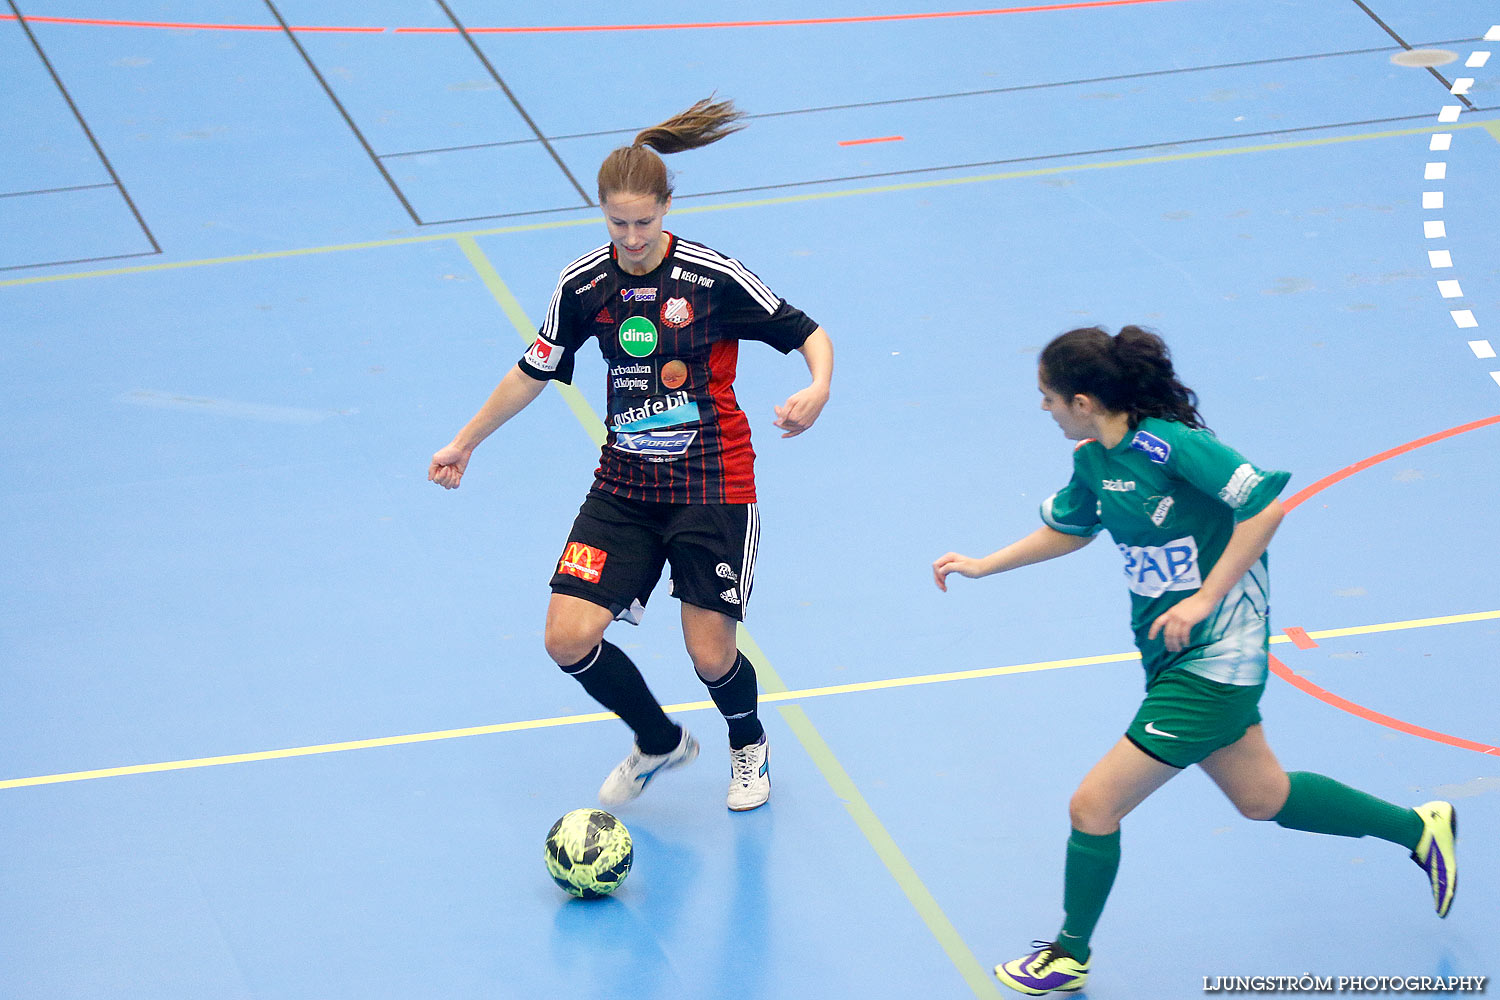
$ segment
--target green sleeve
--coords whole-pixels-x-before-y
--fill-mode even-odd
[[[1288,471],[1260,469],[1207,430],[1183,430],[1172,443],[1170,471],[1209,496],[1215,497],[1233,511],[1236,523],[1244,521],[1265,509],[1283,490],[1291,477]]]
[[[1086,484],[1086,477],[1080,472],[1075,456],[1075,468],[1069,484],[1042,503],[1040,511],[1043,522],[1055,530],[1070,535],[1091,537],[1099,532],[1101,528],[1099,500],[1097,496]]]

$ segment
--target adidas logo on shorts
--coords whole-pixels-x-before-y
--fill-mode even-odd
[[[731,588],[719,594],[720,599],[730,604],[739,605],[740,603],[736,588]]]

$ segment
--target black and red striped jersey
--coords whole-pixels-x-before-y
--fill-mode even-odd
[[[572,382],[576,352],[590,337],[597,337],[606,363],[606,435],[594,487],[629,499],[674,503],[750,503],[756,500],[749,420],[737,404],[733,388],[740,340],[757,340],[785,353],[800,347],[818,324],[779,297],[739,261],[668,233],[668,248],[662,263],[647,275],[631,275],[618,267],[612,245],[603,246],[564,267],[538,336],[519,363],[521,370],[535,379]]]

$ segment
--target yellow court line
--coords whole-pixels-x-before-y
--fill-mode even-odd
[[[714,204],[675,207],[673,211],[680,215],[764,207],[1029,178],[1084,171],[1143,166],[1263,152],[1279,151],[1483,127],[1500,141],[1500,121],[1490,120],[1280,142],[1088,163],[1067,164],[1021,170],[789,195]],[[592,214],[583,217],[334,245],[84,271],[39,275],[0,280],[0,288],[42,283],[135,274],[435,242],[595,225],[599,219]]]
[[[1500,610],[1427,618],[1396,622],[1307,632],[1308,637],[1316,639],[1341,637],[1481,621],[1500,618]],[[1288,636],[1281,635],[1271,637],[1271,642],[1275,643],[1292,641]]]
[[[612,713],[598,712],[472,727],[239,754],[0,780],[0,790],[94,779],[333,753],[599,722],[617,718]],[[1129,652],[1062,659],[955,672],[912,676],[796,690],[765,691],[759,700],[771,703],[928,685],[1139,659],[1139,653]],[[1307,632],[1312,638],[1335,638],[1500,619],[1500,610],[1480,612]],[[664,706],[668,712],[690,712],[714,708],[712,701],[697,701]],[[1272,643],[1291,641],[1284,636],[1272,636]]]
[[[521,305],[472,236],[462,235],[457,238],[457,242],[483,282],[520,335],[522,341],[528,345],[537,338],[536,327],[526,315]],[[559,392],[574,415],[596,446],[602,447],[606,439],[606,432],[603,424],[576,386],[554,380],[551,385]]]
[[[1000,993],[997,983],[980,963],[865,798],[801,707],[795,705],[782,707],[779,711],[889,872],[976,997],[998,997]]]

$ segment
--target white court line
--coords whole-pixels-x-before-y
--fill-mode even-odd
[[[358,414],[358,409],[334,410],[318,410],[194,396],[155,390],[136,390],[116,397],[118,402],[161,409],[173,409],[275,423],[300,424],[311,424],[335,417]]]
[[[1449,314],[1458,329],[1464,330],[1477,328],[1479,323],[1472,309],[1450,309]],[[1458,279],[1443,279],[1435,281],[1441,297],[1446,300],[1462,298],[1464,294]],[[1444,153],[1452,149],[1452,132],[1435,132],[1430,137],[1428,151]],[[1444,220],[1423,220],[1424,237],[1429,240],[1448,237]],[[1422,193],[1423,210],[1439,210],[1445,207],[1444,191],[1428,190]],[[1447,164],[1442,161],[1426,161],[1424,169],[1424,180],[1446,180]],[[1434,269],[1453,268],[1453,262],[1449,250],[1428,251],[1430,267]],[[1489,340],[1470,340],[1467,345],[1478,359],[1494,358],[1496,353]],[[1439,123],[1457,123],[1463,109],[1460,105],[1446,104],[1441,106],[1438,116]],[[1475,84],[1475,78],[1459,77],[1449,89],[1454,96],[1468,93]],[[1486,66],[1490,56],[1490,51],[1472,51],[1464,66],[1475,68]],[[1485,36],[1485,40],[1500,40],[1500,25],[1492,25]],[[1491,372],[1491,377],[1500,385],[1500,372]]]

